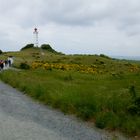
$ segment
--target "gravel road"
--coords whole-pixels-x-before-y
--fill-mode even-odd
[[[0,140],[108,140],[113,139],[105,133],[95,128],[91,128],[87,123],[82,122],[71,116],[66,115],[47,106],[42,105],[34,101],[25,95],[13,88],[8,85],[7,85],[0,81]],[[119,137],[120,140],[125,140],[125,138]]]

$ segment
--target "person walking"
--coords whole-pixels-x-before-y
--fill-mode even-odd
[[[2,60],[0,60],[0,70],[3,70],[4,66],[4,61]]]
[[[13,56],[9,56],[8,58],[8,62],[10,68],[11,67],[13,63]]]

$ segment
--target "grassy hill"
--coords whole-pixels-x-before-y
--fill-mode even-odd
[[[7,57],[11,55],[15,57],[15,61],[16,60],[14,65],[18,65],[19,63],[27,61],[29,64],[35,61],[41,61],[51,63],[57,63],[74,64],[93,65],[91,64],[95,65],[99,67],[103,70],[108,70],[113,69],[116,71],[122,71],[128,68],[127,66],[135,65],[136,64],[140,64],[140,62],[138,63],[137,61],[129,62],[131,61],[121,60],[123,61],[119,60],[110,58],[106,58],[106,56],[102,55],[72,55],[56,54],[49,51],[40,49],[41,48],[35,48],[36,47],[32,48],[26,49],[25,50],[17,52],[7,52],[2,54],[4,55],[0,55],[0,56],[2,59],[6,59]]]
[[[0,73],[0,79],[24,92],[26,94],[43,103],[59,109],[66,113],[74,114],[79,117],[87,121],[94,122],[97,127],[112,130],[123,132],[128,135],[135,136],[140,136],[140,71],[140,62],[132,62],[124,60],[119,60],[110,58],[104,55],[67,55],[54,53],[49,51],[38,48],[31,48],[16,52],[7,52],[0,55],[1,59],[6,59],[10,55],[14,56],[14,67],[19,68],[19,71],[11,70],[7,70]]]

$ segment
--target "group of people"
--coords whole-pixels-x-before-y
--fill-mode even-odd
[[[7,60],[0,60],[0,70],[2,70],[12,66],[13,62],[13,57],[11,56],[9,56]]]

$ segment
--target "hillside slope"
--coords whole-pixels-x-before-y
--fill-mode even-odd
[[[130,136],[140,136],[140,84],[140,62],[134,62],[118,60],[106,57],[105,55],[68,55],[52,53],[45,50],[42,51],[40,48],[31,48],[26,50],[18,52],[8,52],[1,55],[1,58],[5,58],[10,55],[14,56],[14,66],[21,69],[20,71],[8,70],[0,73],[0,78],[4,81],[17,88],[30,96],[35,99],[45,104],[58,108],[62,111],[66,113],[74,114],[84,120],[89,121],[92,123],[94,122],[96,126],[102,129],[108,129],[114,131],[120,131]],[[28,69],[24,70],[26,67],[23,66],[29,66]]]
[[[4,53],[1,55],[0,56],[1,59],[7,59],[8,56],[14,56],[15,61],[14,66],[18,68],[21,63],[27,63],[30,65],[34,62],[36,61],[45,63],[62,64],[71,64],[84,65],[94,67],[98,69],[98,72],[103,73],[122,73],[131,71],[139,69],[140,65],[139,67],[140,61],[139,63],[134,61],[135,62],[131,62],[126,60],[119,60],[110,58],[104,55],[66,55],[59,53],[54,53],[47,50],[44,50],[40,48],[30,48],[17,52],[8,52]]]

